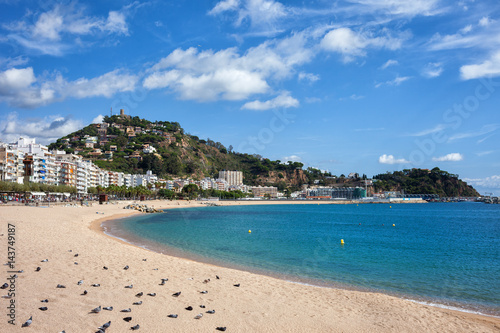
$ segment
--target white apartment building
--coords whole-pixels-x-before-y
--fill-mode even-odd
[[[212,188],[221,191],[227,191],[229,186],[228,182],[224,179],[218,179],[213,182],[212,183]]]
[[[23,158],[24,160],[24,153],[13,148],[9,145],[3,143],[0,147],[0,180],[10,182],[23,183],[24,169]]]
[[[48,147],[40,144],[36,144],[35,139],[24,138],[20,138],[17,143],[13,144],[12,148],[24,153],[25,156],[32,156],[33,162],[32,166],[33,168],[33,174],[29,178],[30,182],[42,183],[52,185],[57,185],[55,158],[53,154],[48,151]]]
[[[225,180],[229,186],[236,185],[243,185],[243,175],[242,171],[229,171],[223,170],[225,171],[219,171],[219,178]]]
[[[102,170],[89,160],[83,160],[82,156],[75,154],[68,154],[63,151],[48,151],[48,147],[35,142],[35,139],[21,138],[16,142],[10,144],[0,143],[0,181],[24,183],[25,166],[24,162],[26,158],[32,158],[32,175],[27,178],[31,182],[53,185],[64,185],[76,187],[78,194],[86,194],[90,188],[100,187],[108,187],[112,185],[129,187],[142,186],[146,187],[151,183],[153,190],[160,180],[149,169],[144,176],[136,174],[132,175],[114,171]],[[215,189],[224,191],[238,189],[247,190],[246,186],[242,184],[242,171],[221,171],[217,180],[207,177],[196,183],[201,189]],[[161,180],[165,185],[166,189],[179,190],[186,185],[195,183],[192,179],[179,179],[175,180]],[[94,137],[87,137],[87,141],[94,141]]]

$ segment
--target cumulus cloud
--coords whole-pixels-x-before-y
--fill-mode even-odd
[[[460,73],[463,80],[477,79],[479,78],[500,76],[500,51],[497,51],[490,56],[490,58],[478,64],[465,65],[460,68]]]
[[[128,26],[126,22],[126,16],[124,11],[109,11],[108,17],[98,17],[85,15],[85,8],[74,2],[68,5],[56,4],[53,9],[37,14],[26,16],[23,20],[8,23],[3,26],[12,32],[7,36],[25,47],[46,54],[60,56],[70,49],[72,45],[83,42],[79,38],[86,36],[101,34],[102,36],[117,35],[128,35]]]
[[[292,156],[286,156],[282,158],[283,163],[292,162],[301,162],[302,160],[303,159],[299,156],[295,155],[290,155]]]
[[[9,142],[13,142],[22,137],[36,137],[38,143],[47,144],[54,141],[59,138],[75,131],[83,127],[83,123],[70,117],[49,116],[42,118],[37,118],[19,119],[18,114],[15,112],[8,114],[6,118],[0,122],[0,141]]]
[[[269,41],[247,50],[244,54],[240,54],[237,48],[229,48],[215,52],[211,50],[200,51],[196,48],[182,49],[175,50],[152,67],[143,81],[143,86],[148,89],[167,89],[176,93],[183,99],[202,101],[229,100],[244,100],[256,94],[268,93],[271,89],[268,81],[272,79],[280,80],[293,76],[296,67],[311,60],[314,54],[306,45],[308,41],[306,36],[301,32],[284,39]]]
[[[432,160],[437,162],[450,161],[454,162],[463,160],[463,155],[459,153],[452,153],[439,157],[433,157]]]
[[[260,111],[278,108],[282,108],[299,107],[299,101],[291,96],[288,92],[284,92],[275,98],[264,102],[258,101],[258,100],[250,102],[245,103],[242,107],[242,109],[256,110]]]
[[[321,47],[325,50],[340,53],[343,57],[343,62],[351,62],[357,57],[361,57],[366,56],[366,48],[395,50],[400,48],[404,40],[408,37],[407,34],[402,34],[398,37],[393,37],[385,30],[382,31],[382,35],[378,36],[368,32],[356,32],[346,27],[341,27],[343,28],[334,29],[328,32],[323,38],[320,43]]]
[[[118,92],[131,91],[134,89],[137,79],[134,75],[123,73],[119,70],[113,71],[92,79],[83,78],[73,81],[66,81],[59,72],[52,77],[36,77],[32,67],[25,68],[12,68],[5,71],[0,71],[0,102],[4,102],[10,105],[25,108],[33,108],[49,104],[70,97],[79,98],[83,98],[100,96],[109,97]]]
[[[379,157],[379,163],[384,164],[406,164],[410,163],[410,162],[403,158],[398,159],[391,155],[384,154]]]
[[[103,122],[104,116],[100,114],[98,116],[93,119],[91,123],[94,124],[99,124]]]
[[[114,70],[103,75],[92,79],[82,78],[68,83],[63,89],[62,94],[73,97],[80,98],[96,97],[97,96],[110,97],[118,92],[125,92],[134,90],[138,78],[134,75],[128,74],[118,70]]]
[[[201,101],[230,100],[240,100],[245,99],[254,94],[265,93],[269,88],[264,75],[254,68],[250,68],[243,64],[235,49],[227,49],[215,53],[209,50],[199,53],[197,49],[192,48],[185,50],[177,49],[153,67],[155,71],[144,79],[143,86],[148,89],[169,88],[179,94],[181,99],[189,99]]]

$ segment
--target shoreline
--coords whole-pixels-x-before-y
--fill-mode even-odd
[[[500,315],[482,312],[473,308],[467,308],[465,303],[454,301],[448,304],[444,300],[442,304],[438,299],[427,297],[380,289],[351,285],[335,281],[330,281],[318,279],[308,279],[269,270],[249,267],[241,264],[224,263],[214,259],[191,253],[162,244],[156,250],[154,245],[139,245],[140,241],[136,241],[126,238],[128,234],[124,237],[111,234],[102,224],[109,223],[119,223],[121,219],[137,215],[144,214],[139,212],[135,213],[131,213],[125,214],[119,214],[115,218],[111,217],[99,219],[93,222],[91,229],[128,245],[160,254],[216,267],[222,267],[276,279],[296,284],[322,288],[381,294],[420,304],[438,308],[483,316],[500,319]],[[166,208],[165,210],[201,207],[206,205],[189,204],[186,206],[175,206]],[[219,206],[226,206],[241,205],[240,201],[225,201]],[[273,201],[269,204],[281,204],[286,205],[286,202],[280,202]],[[298,204],[316,204],[316,202],[306,201]],[[259,201],[250,201],[252,205],[259,205]],[[165,252],[160,252],[161,249],[165,249]],[[325,205],[331,202],[324,202]],[[288,201],[289,204],[294,202]]]
[[[23,270],[16,281],[16,326],[9,325],[6,315],[8,299],[0,298],[0,304],[5,313],[0,322],[0,331],[22,332],[20,325],[33,315],[31,328],[38,332],[93,332],[106,321],[113,321],[109,331],[118,332],[128,331],[134,324],[139,324],[143,332],[215,332],[216,327],[227,327],[228,332],[262,331],[287,332],[325,331],[344,332],[496,332],[500,330],[500,318],[445,309],[417,303],[384,294],[310,286],[244,271],[211,265],[158,253],[119,240],[91,227],[101,224],[98,220],[129,216],[135,212],[123,213],[123,208],[128,202],[90,207],[58,207],[42,208],[19,206],[0,207],[0,246],[6,249],[7,224],[16,225],[16,269]],[[196,207],[202,205],[195,203],[178,203],[150,201],[145,203],[163,209]],[[89,311],[99,305],[114,306],[114,310],[92,315]],[[1,266],[0,282],[4,282],[8,267]],[[38,310],[43,299],[48,299],[47,311]],[[193,317],[203,310],[204,317],[198,321]],[[129,315],[134,318],[129,324],[122,319]],[[132,308],[131,314],[118,312],[126,308]],[[177,298],[170,295],[181,290],[183,294]],[[167,318],[170,313],[179,314],[177,319]],[[142,290],[145,296],[139,298],[133,295]],[[5,249],[0,256],[5,263],[7,254]],[[159,284],[162,277],[170,279],[163,285]],[[140,300],[144,302],[137,307],[131,303]],[[189,305],[195,309],[191,312],[183,309]],[[209,310],[216,309],[216,314],[205,314]],[[64,289],[55,288],[57,284],[66,285]],[[132,291],[123,287],[133,283]],[[156,297],[146,296],[146,293],[157,293]],[[82,290],[88,290],[88,295],[82,296]],[[91,287],[94,283],[100,284],[99,288]],[[207,290],[208,294],[200,294],[201,290]],[[207,309],[198,308],[202,303]],[[76,283],[83,279],[82,286]],[[42,267],[38,273],[35,267]],[[8,292],[0,291],[2,296]]]

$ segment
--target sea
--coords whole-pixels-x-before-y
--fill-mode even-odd
[[[107,233],[136,245],[158,252],[222,266],[268,275],[295,282],[320,286],[384,293],[426,304],[500,317],[500,206],[481,203],[461,202],[456,203],[398,204],[355,204],[247,205],[172,209],[163,214],[146,214],[108,222],[103,225]]]

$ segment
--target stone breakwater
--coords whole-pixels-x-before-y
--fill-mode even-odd
[[[163,213],[163,210],[159,210],[154,208],[155,207],[149,207],[148,205],[144,204],[139,204],[133,203],[124,207],[123,209],[131,209],[139,211],[145,213]]]

